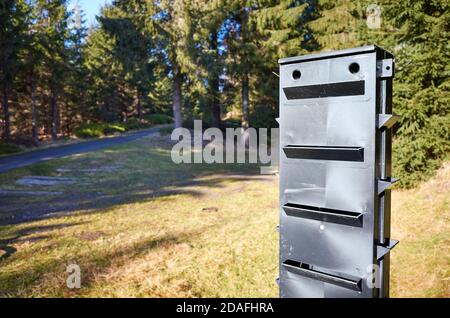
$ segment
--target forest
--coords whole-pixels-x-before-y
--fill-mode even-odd
[[[191,127],[194,119],[202,119],[205,127],[275,127],[278,107],[278,58],[359,46],[371,43],[391,51],[396,58],[396,74],[394,86],[394,113],[402,117],[395,131],[393,158],[396,176],[401,177],[403,186],[409,187],[431,175],[448,156],[450,148],[449,42],[450,4],[444,0],[362,1],[334,0],[115,0],[103,7],[94,25],[87,25],[84,13],[78,5],[71,11],[67,0],[0,0],[0,94],[2,139],[0,146],[4,154],[16,145],[31,146],[48,139],[54,140],[76,135],[80,137],[96,137],[109,132],[120,131],[173,121],[175,127]],[[374,14],[373,10],[379,10],[380,26],[369,28],[368,19]]]

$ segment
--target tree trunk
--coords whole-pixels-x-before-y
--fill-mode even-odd
[[[64,113],[62,122],[64,122],[64,125],[61,125],[64,127],[64,131],[65,135],[69,136],[73,126],[74,119],[76,115],[76,111],[74,111],[72,110],[67,102],[64,103],[65,115]]]
[[[139,89],[136,90],[137,98],[137,109],[138,119],[141,120],[143,119],[142,109],[141,96]]]
[[[244,74],[242,78],[242,112],[241,127],[245,129],[249,128],[249,119],[248,121],[249,113],[249,83],[248,74]]]
[[[182,102],[182,79],[181,75],[177,72],[174,72],[174,76],[172,85],[173,87],[173,111],[175,128],[179,128],[182,127],[182,106],[181,108]]]
[[[215,71],[211,72],[210,85],[210,90],[212,98],[211,113],[212,111],[212,124],[214,127],[221,128],[222,124],[221,123],[221,112],[219,92],[219,78],[220,74]],[[219,63],[219,58],[217,44],[217,32],[218,31],[214,30],[211,32],[212,36],[211,37],[210,48],[216,52],[216,56],[215,57],[216,63]]]
[[[249,121],[248,117],[249,113],[249,82],[248,61],[246,56],[241,56],[241,72],[242,79],[241,77],[242,83],[242,112],[241,127],[245,129],[249,128]],[[241,15],[242,13],[241,19],[242,17],[241,26],[241,31],[242,43],[246,44],[248,40],[248,31],[247,27],[248,19],[248,12],[246,8],[242,8]]]
[[[217,79],[212,81],[211,86],[212,84],[212,95],[213,99],[212,110],[213,126],[219,128],[223,127],[222,126],[221,117],[221,110],[219,92],[219,82],[218,77]]]
[[[30,86],[31,94],[31,104],[32,134],[32,139],[35,144],[39,143],[38,142],[37,121],[36,99],[35,94],[36,87],[35,86],[35,80],[33,75],[31,75]]]
[[[10,133],[10,115],[9,110],[8,95],[8,91],[6,85],[3,85],[3,99],[2,104],[3,108],[4,124],[3,138],[7,141],[9,141],[11,136]]]
[[[81,91],[80,97],[80,120],[81,122],[85,122],[87,120],[86,115],[86,110],[85,95],[84,91]]]
[[[51,101],[50,99],[51,107],[51,131],[52,139],[55,140],[58,138],[59,128],[59,111],[55,93],[53,88],[51,91]]]

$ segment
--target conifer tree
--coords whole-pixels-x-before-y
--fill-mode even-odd
[[[39,125],[38,92],[38,88],[40,81],[41,74],[43,73],[43,64],[44,48],[43,44],[44,34],[39,23],[39,8],[35,2],[30,2],[29,15],[28,35],[26,40],[22,71],[28,88],[26,95],[28,95],[30,105],[31,121],[31,139],[34,144],[38,143],[39,136],[38,129]]]
[[[113,121],[118,119],[121,113],[126,113],[126,110],[121,109],[120,93],[124,90],[119,87],[123,86],[124,72],[122,63],[115,57],[114,50],[117,40],[100,27],[91,32],[87,39],[87,45],[84,51],[85,57],[85,65],[89,73],[89,84],[91,88],[88,92],[88,97],[90,108],[90,112],[96,112],[99,119],[107,121]],[[102,17],[107,16],[109,8],[105,7],[102,11]]]
[[[199,83],[205,83],[205,89],[202,93],[205,97],[208,106],[205,112],[210,120],[211,125],[215,127],[222,127],[221,118],[221,105],[220,78],[223,72],[224,66],[224,55],[221,51],[221,47],[223,40],[221,37],[221,30],[228,13],[227,1],[223,0],[216,0],[212,1],[204,0],[196,1],[196,10],[192,12],[195,25],[195,29],[194,40],[196,44],[196,48],[193,58],[201,68],[192,74],[200,78]]]
[[[232,57],[228,59],[229,65],[228,69],[233,76],[238,78],[241,86],[242,117],[241,126],[245,128],[249,126],[250,99],[251,81],[258,77],[257,83],[253,84],[253,90],[258,93],[264,91],[270,95],[264,97],[264,103],[270,102],[272,108],[275,107],[277,95],[272,88],[276,86],[276,81],[273,77],[273,73],[276,69],[278,59],[291,54],[300,54],[307,50],[308,36],[308,30],[306,24],[310,18],[310,14],[307,10],[309,6],[308,2],[287,0],[276,1],[270,0],[261,0],[257,1],[235,1],[231,7],[232,13],[229,19],[227,37],[228,54]],[[264,83],[271,85],[272,89],[268,88]]]
[[[0,4],[0,86],[1,102],[3,113],[3,138],[7,140],[11,139],[11,118],[10,99],[14,86],[14,82],[21,65],[20,55],[26,41],[28,28],[27,21],[28,10],[26,1],[22,0],[2,0]]]
[[[450,4],[444,0],[431,1],[421,0],[406,0],[399,2],[381,1],[379,4],[381,11],[382,24],[380,29],[370,29],[361,27],[359,37],[367,43],[375,43],[392,52],[396,60],[396,72],[394,80],[394,87],[393,108],[395,113],[401,116],[394,138],[393,150],[394,171],[404,186],[412,186],[431,175],[448,155],[450,148],[450,142],[448,137],[450,133],[450,62]]]
[[[150,2],[148,7],[149,13],[152,17],[150,21],[149,27],[154,36],[154,40],[159,50],[159,58],[168,65],[168,74],[172,81],[172,103],[175,128],[182,126],[182,107],[183,101],[182,88],[187,74],[197,68],[196,64],[192,60],[193,50],[195,50],[193,38],[194,30],[191,18],[192,12],[196,10],[195,6],[196,0],[163,0],[156,2]]]
[[[360,38],[358,31],[362,23],[366,23],[362,16],[367,6],[363,2],[359,1],[343,0],[318,0],[311,3],[313,18],[307,25],[311,32],[312,40],[315,45],[314,49],[324,51],[331,50],[335,50],[360,46],[363,41]]]
[[[87,80],[88,76],[88,71],[85,65],[85,56],[84,51],[88,30],[86,23],[85,14],[77,2],[74,8],[74,13],[70,25],[69,59],[71,72],[70,75],[70,82],[67,89],[70,99],[68,103],[70,106],[67,127],[71,130],[70,128],[75,125],[74,120],[81,122],[90,118],[87,107],[87,97],[86,93],[89,89],[89,84]]]
[[[60,132],[61,124],[61,108],[62,100],[58,100],[64,97],[65,82],[66,78],[65,75],[69,69],[68,52],[66,45],[70,38],[68,26],[69,22],[70,14],[67,9],[67,0],[37,0],[38,13],[37,22],[40,26],[40,31],[43,32],[43,65],[44,73],[42,78],[48,91],[48,96],[50,107],[50,130],[52,139],[57,139]]]
[[[144,0],[125,1],[121,0],[113,3],[115,10],[115,18],[111,19],[103,19],[102,24],[105,30],[115,36],[117,41],[115,51],[117,58],[122,62],[125,73],[125,79],[134,87],[136,98],[136,113],[139,119],[142,119],[143,113],[142,105],[143,99],[147,100],[148,94],[151,88],[152,76],[153,60],[149,53],[152,49],[151,38],[146,29],[146,23],[148,18],[146,14],[147,7]]]

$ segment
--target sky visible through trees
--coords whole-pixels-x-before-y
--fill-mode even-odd
[[[96,15],[100,14],[101,8],[103,6],[106,4],[110,4],[112,0],[72,0],[69,4],[69,10],[73,10],[77,4],[78,4],[83,12],[84,12],[87,24],[90,25],[96,22]]]

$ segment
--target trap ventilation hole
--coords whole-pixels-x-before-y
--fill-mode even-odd
[[[294,70],[292,73],[292,78],[295,80],[299,80],[301,77],[301,72],[298,70]]]
[[[352,63],[349,65],[349,69],[350,73],[354,74],[359,72],[360,68],[359,64],[357,63]]]

